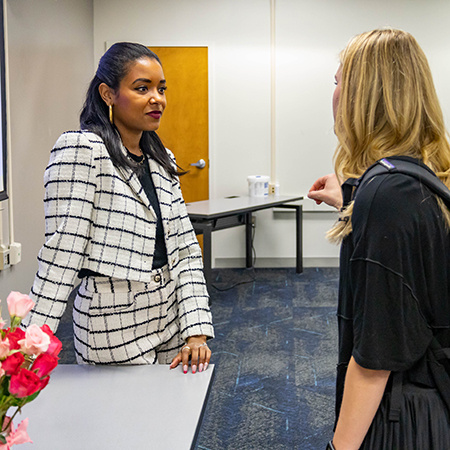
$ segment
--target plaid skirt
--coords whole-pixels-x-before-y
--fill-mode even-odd
[[[169,364],[178,352],[183,343],[179,333],[178,305],[176,298],[174,281],[170,279],[167,267],[152,271],[150,281],[146,283],[102,277],[89,276],[83,279],[78,290],[73,310],[74,344],[78,364]]]

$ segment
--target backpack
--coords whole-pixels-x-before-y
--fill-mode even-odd
[[[435,194],[441,198],[450,210],[450,191],[432,171],[425,165],[409,157],[401,156],[381,159],[367,169],[363,176],[358,179],[349,179],[344,183],[343,188],[344,205],[347,205],[351,198],[356,198],[357,190],[369,182],[373,177],[383,174],[402,173],[416,179],[426,186]],[[450,412],[450,348],[443,347],[436,336],[433,336],[431,343],[426,354],[429,369],[436,387],[449,412]],[[403,376],[402,372],[394,372],[392,378],[391,397],[389,415],[389,421],[398,421],[400,412],[402,389]]]

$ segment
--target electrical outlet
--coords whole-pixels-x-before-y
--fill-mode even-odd
[[[280,186],[278,182],[274,183],[270,183],[269,186],[269,195],[272,195],[279,196],[279,194]]]
[[[252,227],[255,227],[256,225],[256,216],[252,215]]]
[[[9,267],[10,265],[10,251],[8,247],[2,244],[1,246],[0,244],[0,271],[5,269]]]
[[[10,251],[9,260],[10,265],[14,265],[19,263],[21,260],[21,244],[16,242],[12,242],[9,247]]]

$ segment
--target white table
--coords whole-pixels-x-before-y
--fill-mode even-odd
[[[206,282],[210,285],[212,264],[211,255],[211,235],[213,231],[244,225],[246,229],[246,268],[252,267],[252,213],[257,211],[276,207],[294,209],[296,213],[296,272],[300,274],[303,270],[302,237],[302,204],[292,203],[303,199],[303,196],[280,196],[270,195],[266,197],[235,196],[187,203],[187,211],[196,234],[203,234],[203,254],[204,270]]]
[[[20,450],[123,450],[134,449],[180,450],[194,448],[204,409],[214,373],[214,365],[210,365],[206,372],[182,374],[181,365],[172,371],[165,365],[114,366],[59,365],[55,370],[48,385],[32,403],[26,405],[15,419],[15,427],[23,418],[29,417],[28,433],[34,444],[20,444]]]

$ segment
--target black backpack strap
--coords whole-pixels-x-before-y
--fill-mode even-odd
[[[343,204],[343,208],[345,208],[350,202],[353,198],[354,197],[354,193],[359,184],[360,180],[360,179],[353,178],[349,178],[343,183],[341,188],[342,190]]]
[[[425,164],[418,162],[412,158],[406,157],[390,157],[388,158],[384,158],[378,161],[369,168],[358,181],[357,188],[360,188],[369,182],[374,177],[381,174],[392,173],[401,173],[412,177],[418,180],[425,185],[435,194],[441,198],[450,209],[450,190],[442,182]]]
[[[357,180],[355,188],[354,196],[356,196],[356,190],[367,184],[370,180],[376,176],[388,173],[393,173],[397,172],[396,167],[387,160],[383,159],[378,161],[367,169],[365,173]]]
[[[400,417],[401,403],[402,398],[403,376],[403,372],[392,372],[392,381],[390,402],[389,409],[389,414],[388,419],[389,421],[398,422]]]

